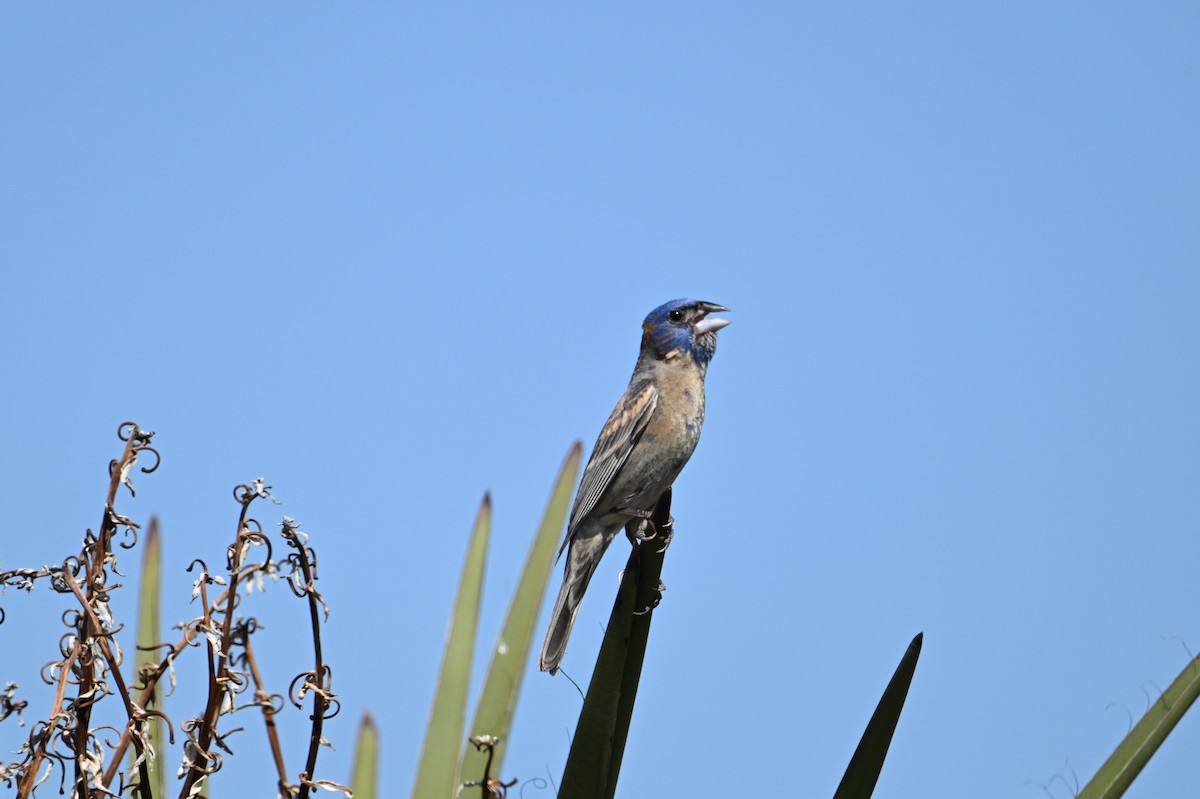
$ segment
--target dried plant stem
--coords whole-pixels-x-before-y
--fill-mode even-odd
[[[285,766],[275,718],[276,712],[270,696],[263,687],[264,684],[252,648],[250,641],[251,636],[247,635],[244,642],[245,658],[255,685],[256,699],[261,706],[268,738],[278,774],[278,783],[281,796],[291,796],[291,789],[287,781],[287,771]]]
[[[82,753],[87,751],[92,732],[90,726],[92,705],[98,700],[93,643],[97,644],[105,656],[133,719],[133,715],[115,657],[107,641],[109,634],[95,612],[97,603],[107,601],[107,592],[116,586],[106,586],[106,566],[111,556],[112,538],[119,525],[131,530],[137,526],[116,514],[114,507],[117,492],[122,481],[131,486],[127,478],[142,450],[158,454],[147,445],[153,433],[146,433],[130,421],[119,425],[118,435],[125,443],[122,455],[110,464],[110,478],[99,535],[93,538],[89,531],[80,560],[85,568],[86,594],[74,578],[71,567],[66,562],[58,574],[75,595],[84,609],[76,624],[71,653],[62,662],[53,709],[41,742],[31,753],[30,760],[18,788],[18,799],[26,799],[32,792],[40,766],[46,755],[46,748],[66,718],[63,709],[66,685],[72,672],[79,675],[78,692],[72,707],[73,712],[74,790],[77,796],[86,797],[93,793],[87,786],[82,766]],[[154,466],[142,470],[148,473],[158,467]]]
[[[171,646],[169,654],[162,660],[153,673],[147,676],[136,700],[139,706],[145,707],[162,676],[169,670],[172,659],[179,656],[200,634],[197,623],[187,627],[181,639],[175,644]],[[106,785],[111,784],[114,778],[130,742],[131,732],[127,729],[122,735],[116,746],[104,779]],[[226,601],[230,591],[227,589],[217,597],[216,604],[219,605]]]
[[[110,581],[117,572],[118,548],[130,549],[137,545],[138,525],[115,511],[115,500],[123,483],[133,492],[131,478],[140,454],[154,454],[155,464],[139,469],[146,474],[158,468],[158,452],[148,445],[154,434],[126,421],[117,430],[124,447],[120,457],[111,461],[103,517],[97,533],[87,530],[80,553],[55,566],[0,572],[0,586],[30,590],[39,579],[48,582],[56,593],[71,594],[79,605],[62,616],[67,630],[59,640],[57,658],[41,668],[42,681],[56,689],[49,717],[33,725],[18,762],[0,764],[0,779],[16,786],[17,799],[29,799],[58,765],[60,776],[59,794],[69,791],[72,799],[114,799],[120,795],[144,799],[162,799],[150,774],[160,746],[149,725],[162,720],[174,745],[174,726],[168,716],[151,702],[166,673],[174,686],[174,660],[204,637],[208,678],[207,694],[201,713],[180,725],[186,734],[181,799],[199,795],[205,779],[221,767],[228,737],[242,728],[217,730],[221,717],[250,706],[236,701],[253,680],[255,703],[261,708],[278,777],[279,794],[287,799],[307,799],[314,787],[350,793],[348,787],[313,777],[323,736],[323,721],[336,715],[340,705],[331,689],[332,671],[324,661],[320,631],[320,611],[330,612],[317,588],[317,557],[295,520],[284,517],[282,535],[293,551],[277,562],[271,554],[273,544],[247,510],[256,498],[274,499],[261,479],[235,487],[234,496],[240,506],[235,537],[227,551],[226,568],[215,575],[198,559],[186,571],[201,567],[192,598],[202,607],[199,615],[179,625],[183,634],[175,644],[141,641],[138,650],[163,653],[158,663],[141,664],[129,685],[121,669],[122,653],[115,636],[124,627],[113,620],[109,597],[121,584]],[[313,667],[293,678],[287,697],[302,710],[307,693],[313,692],[312,726],[305,766],[296,784],[289,783],[277,717],[284,700],[267,692],[251,640],[258,621],[234,615],[248,592],[238,590],[254,581],[261,588],[263,576],[274,578],[281,569],[289,569],[286,583],[297,597],[308,599],[313,640]],[[126,718],[124,725],[92,724],[93,706],[111,694],[120,694]],[[12,685],[1,697],[0,718],[22,710],[28,703],[11,701]],[[121,768],[131,743],[136,753],[132,766]],[[248,552],[264,544],[265,558],[251,560]],[[225,589],[210,603],[209,589],[216,584]],[[115,745],[110,744],[105,729],[119,736]]]
[[[224,594],[224,604],[206,605],[203,624],[208,630],[213,628],[213,613],[223,612],[219,651],[214,654],[211,639],[207,644],[209,659],[209,685],[207,705],[199,730],[197,744],[202,757],[207,755],[216,732],[216,725],[221,709],[225,683],[230,677],[228,668],[229,648],[233,624],[233,610],[236,603],[244,540],[249,534],[246,516],[251,503],[258,495],[246,486],[240,486],[244,489],[239,496],[242,505],[234,541],[230,550],[229,566],[230,582],[227,590]],[[180,799],[187,799],[195,783],[209,771],[198,762],[189,770],[180,793]]]
[[[188,626],[180,640],[170,647],[170,652],[160,663],[152,674],[148,675],[136,701],[139,706],[145,707],[162,676],[169,670],[171,661],[185,651],[200,634],[199,625],[203,620]],[[116,747],[108,769],[105,774],[105,785],[110,784],[114,778],[130,742],[130,733],[128,728],[122,735]],[[219,606],[228,600],[231,591],[227,588],[218,597],[214,605]],[[207,595],[203,583],[201,589],[204,596],[201,601],[207,608]],[[259,567],[256,566],[246,570],[248,572]]]
[[[301,773],[299,799],[307,799],[322,738],[323,722],[329,709],[328,667],[324,664],[320,632],[320,612],[318,602],[319,595],[314,584],[313,566],[308,556],[308,550],[296,536],[295,531],[285,524],[285,537],[290,533],[289,541],[293,543],[297,551],[293,556],[299,565],[304,582],[303,594],[308,598],[314,650],[314,668],[311,674],[313,682],[314,706],[309,748],[304,772]]]
[[[97,636],[96,641],[109,665],[109,670],[112,675],[124,704],[127,716],[126,732],[131,735],[139,760],[139,777],[138,794],[147,799],[151,797],[148,766],[143,757],[144,753],[141,740],[132,736],[132,730],[139,720],[139,713],[133,704],[120,669],[120,665],[108,642],[110,632]],[[65,581],[81,604],[89,622],[95,630],[103,629],[101,623],[76,581],[69,571],[64,570],[63,575]],[[108,788],[111,784],[111,780],[105,778],[104,785]]]
[[[71,652],[62,663],[55,698],[49,718],[57,725],[57,721],[61,716],[68,677],[81,651],[81,647],[77,639]],[[53,728],[45,736],[42,742],[32,754],[30,764],[19,782],[17,794],[18,799],[26,799],[30,794],[42,761],[45,756],[46,744],[53,738]]]

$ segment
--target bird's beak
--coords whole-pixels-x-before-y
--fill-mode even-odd
[[[693,323],[696,333],[701,335],[711,332],[715,332],[731,324],[731,320],[722,318],[708,318],[708,314],[729,311],[726,307],[711,302],[698,302],[697,307],[700,312]]]

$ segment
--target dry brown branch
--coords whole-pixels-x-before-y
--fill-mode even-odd
[[[275,717],[282,708],[282,697],[267,693],[264,687],[264,682],[254,655],[251,642],[253,620],[240,625],[238,635],[241,639],[235,638],[242,646],[244,660],[255,684],[255,704],[261,707],[269,743],[277,771],[280,796],[290,796],[297,790],[288,783],[282,748],[279,740]],[[281,708],[276,708],[274,698],[280,698]]]
[[[221,717],[257,705],[263,715],[282,797],[307,797],[312,787],[349,791],[331,781],[313,779],[325,719],[337,714],[338,702],[331,689],[331,671],[322,654],[319,610],[329,611],[316,587],[316,555],[296,522],[284,517],[282,535],[291,550],[285,558],[274,562],[271,541],[247,510],[256,499],[274,499],[261,479],[235,487],[234,496],[240,507],[234,540],[227,550],[224,574],[212,574],[202,560],[194,560],[188,571],[199,568],[192,595],[200,604],[200,615],[182,624],[180,640],[144,648],[165,652],[155,667],[146,667],[128,684],[121,671],[122,653],[114,637],[122,628],[109,611],[109,595],[122,586],[109,577],[118,573],[115,543],[126,550],[138,544],[138,525],[114,509],[121,484],[134,491],[131,475],[148,452],[154,456],[153,465],[140,467],[147,474],[159,467],[159,453],[148,445],[153,435],[129,421],[119,426],[118,435],[124,444],[121,456],[110,463],[105,507],[98,534],[87,530],[80,553],[55,566],[0,572],[0,586],[31,592],[36,585],[47,582],[55,592],[72,595],[77,607],[62,614],[67,631],[60,639],[58,657],[41,667],[42,680],[56,689],[47,717],[33,723],[15,763],[0,763],[0,782],[16,786],[18,799],[29,797],[58,769],[61,794],[69,788],[74,799],[92,799],[123,795],[151,799],[154,790],[149,774],[150,759],[166,755],[152,750],[148,733],[152,718],[164,720],[174,745],[174,726],[163,710],[146,707],[163,676],[169,674],[174,687],[174,661],[203,638],[208,670],[207,697],[201,715],[183,721],[183,798],[198,796],[206,777],[221,768],[224,754],[231,754],[227,739],[242,728],[218,729]],[[312,728],[304,767],[295,784],[289,783],[275,717],[283,710],[284,698],[268,693],[251,642],[258,621],[235,615],[247,592],[237,589],[283,572],[294,595],[308,599],[314,654],[314,667],[295,677],[288,692],[294,705],[301,706],[308,692],[313,694]],[[121,696],[125,724],[92,726],[93,708],[112,694]],[[16,684],[10,684],[0,696],[0,721],[26,710],[27,703],[15,699]],[[130,744],[134,746],[136,779],[130,780],[121,765]],[[254,683],[254,701],[238,706],[236,699]],[[251,550],[265,545],[266,558],[250,561]],[[209,586],[223,587],[211,603]]]

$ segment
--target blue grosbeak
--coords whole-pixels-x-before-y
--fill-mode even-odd
[[[709,318],[709,313],[729,311],[725,306],[682,298],[658,307],[645,318],[640,354],[628,387],[601,431],[575,497],[563,546],[568,552],[564,578],[541,652],[540,668],[553,674],[559,668],[570,632],[588,584],[610,542],[630,520],[647,518],[663,491],[674,483],[698,443],[705,412],[704,376],[717,346],[716,332],[730,323],[729,319]]]

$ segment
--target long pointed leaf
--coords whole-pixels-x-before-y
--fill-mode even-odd
[[[913,639],[884,692],[837,789],[833,799],[869,799],[875,788],[914,675],[923,642],[923,633],[918,633]]]
[[[569,452],[558,474],[540,525],[535,535],[503,627],[493,651],[474,719],[469,729],[470,736],[490,735],[500,740],[493,750],[490,777],[499,777],[508,734],[528,661],[540,608],[545,595],[558,543],[573,494],[582,454],[582,444],[576,441]],[[463,754],[460,782],[481,780],[487,764],[488,754],[468,745]]]
[[[161,642],[161,543],[158,518],[152,515],[143,542],[144,547],[139,590],[136,642],[137,650],[134,665],[134,674],[129,684],[138,686],[142,682],[137,675],[144,665],[157,666],[159,653],[145,649]],[[148,740],[156,754],[154,764],[148,764],[153,797],[166,797],[166,775],[169,768],[162,718],[150,717]],[[156,686],[147,704],[147,709],[162,710],[162,687]],[[130,771],[136,772],[132,765],[136,758],[136,753],[132,747],[129,752]]]
[[[636,695],[653,613],[651,609],[658,591],[663,560],[662,541],[658,538],[638,544],[630,553],[588,689],[564,770],[559,796],[565,799],[606,799],[614,796]],[[653,523],[664,537],[669,524],[670,493],[668,488],[655,509]]]
[[[478,625],[484,568],[491,523],[491,502],[488,494],[481,504],[470,543],[447,636],[442,665],[413,792],[414,799],[450,799],[457,791],[456,776],[464,725],[471,666]]]
[[[1115,799],[1124,793],[1200,694],[1200,656],[1196,656],[1183,670],[1162,695],[1149,709],[1079,794],[1076,799]]]
[[[661,574],[666,548],[663,543],[674,535],[670,510],[672,490],[669,486],[657,503],[652,521],[656,530],[656,537],[648,541],[639,542],[636,551],[637,560],[634,566],[636,581],[636,599],[625,647],[627,651],[616,715],[605,795],[607,799],[613,799],[630,727],[653,616],[653,609],[661,598]]]
[[[371,714],[368,710],[363,715],[360,725],[352,767],[350,786],[355,799],[376,799],[378,792],[379,737],[378,730]]]

